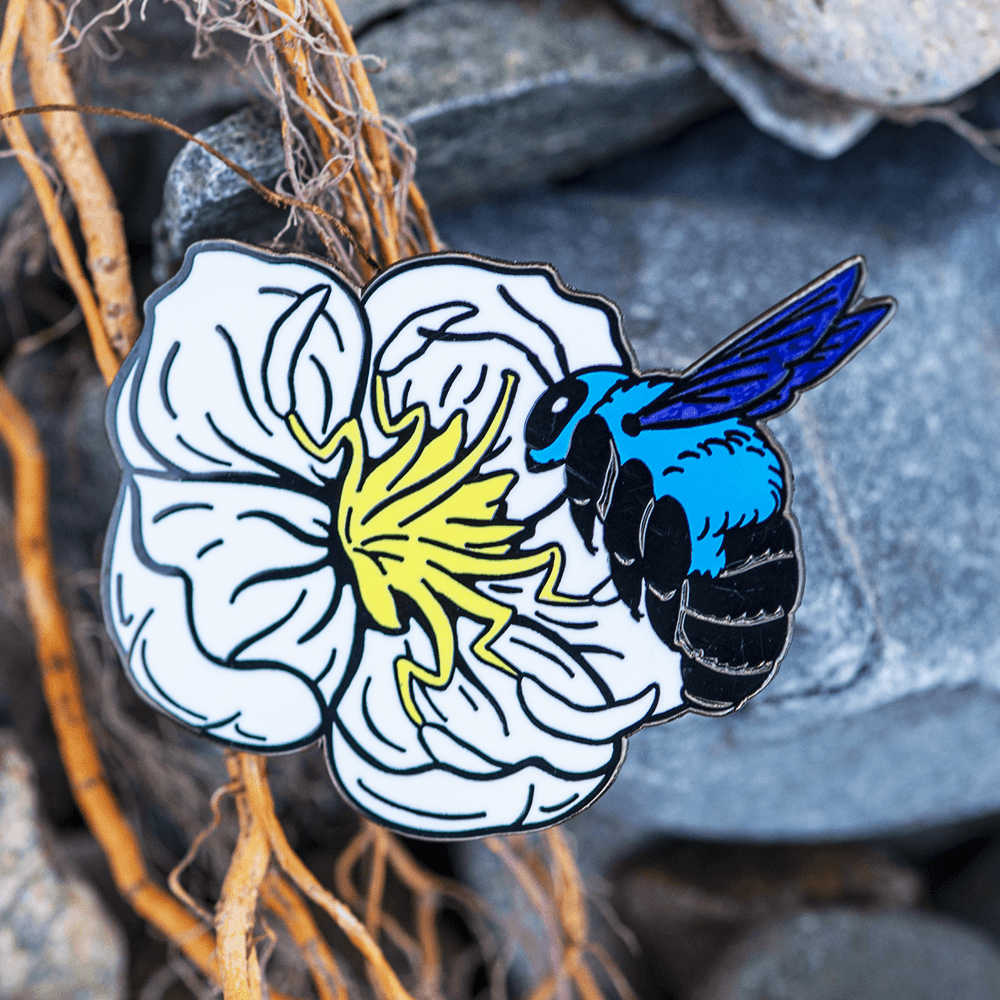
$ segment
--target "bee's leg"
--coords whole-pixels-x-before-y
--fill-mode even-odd
[[[566,492],[570,502],[570,511],[575,525],[591,553],[597,552],[593,542],[594,527],[602,497],[609,496],[614,484],[613,477],[615,472],[614,447],[609,429],[603,418],[591,414],[581,421],[574,432],[565,463],[566,481]]]
[[[620,598],[631,610],[633,617],[638,618],[643,588],[643,535],[654,507],[653,478],[648,466],[636,459],[630,459],[619,470],[611,501],[604,520],[604,543],[608,552],[611,576]]]
[[[688,519],[681,504],[672,497],[666,496],[656,500],[646,523],[642,538],[643,560],[643,573],[646,580],[646,609],[652,626],[661,640],[676,649],[675,636],[680,605],[681,586],[689,570],[692,550]]]
[[[717,577],[693,573],[684,584],[676,636],[679,648],[685,654],[682,664],[685,700],[696,710],[709,714],[725,714],[741,705],[770,681],[788,645],[799,590],[800,570],[794,526],[790,520],[779,514],[760,525],[730,530],[725,537],[726,567]]]

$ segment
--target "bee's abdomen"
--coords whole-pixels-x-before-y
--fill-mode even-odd
[[[800,567],[794,526],[789,519],[779,514],[760,525],[732,530],[725,535],[726,567],[717,577],[696,573],[686,578],[679,596],[674,634],[668,642],[682,654],[683,698],[694,710],[708,714],[724,714],[737,708],[766,685],[775,672],[787,648],[799,592]]]

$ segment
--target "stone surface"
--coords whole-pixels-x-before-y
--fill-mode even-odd
[[[189,244],[205,238],[239,238],[249,242],[265,242],[281,230],[288,213],[270,205],[241,178],[222,162],[194,143],[186,143],[171,165],[164,186],[162,211],[154,226],[153,257],[153,277],[158,282],[166,281]],[[199,132],[198,137],[210,144],[266,185],[272,186],[285,168],[279,120],[276,112],[247,107]]]
[[[987,932],[996,942],[1000,942],[1000,845],[994,837],[994,843],[984,849],[965,867],[953,877],[940,886],[934,897],[935,904],[941,909],[978,926]]]
[[[593,173],[580,183],[437,214],[441,234],[453,247],[511,259],[553,261],[569,284],[607,294],[620,303],[642,367],[685,366],[727,334],[839,260],[859,251],[869,257],[869,295],[894,294],[901,308],[890,326],[846,368],[772,425],[792,459],[806,562],[805,592],[790,652],[774,683],[743,710],[720,721],[689,716],[635,736],[618,780],[601,800],[570,824],[591,872],[659,832],[757,840],[862,837],[985,814],[1000,808],[1000,633],[995,605],[1000,583],[1000,456],[993,435],[1000,413],[1000,288],[997,281],[1000,174],[969,148],[929,125],[907,130],[883,125],[837,161],[810,161],[756,132],[734,113],[695,126],[665,147]]]
[[[717,963],[721,951],[755,926],[789,916],[796,911],[839,904],[870,909],[901,909],[917,905],[924,891],[917,872],[871,848],[848,846],[753,847],[691,842],[663,844],[616,875],[614,904],[616,911],[636,935],[643,951],[645,978],[680,996],[687,996]]]
[[[386,69],[372,79],[382,110],[406,122],[413,130],[419,154],[416,180],[433,205],[574,172],[669,132],[726,103],[685,49],[651,32],[639,31],[617,18],[610,6],[592,0],[573,15],[561,14],[555,4],[542,3],[532,10],[513,1],[454,0],[419,8],[364,35],[361,48],[387,60]]]
[[[753,53],[721,52],[705,47],[699,50],[699,62],[713,80],[734,99],[751,121],[764,132],[781,140],[793,148],[820,158],[833,158],[853,146],[876,125],[880,117],[874,110],[849,103],[835,95],[818,91],[779,72]]]
[[[345,0],[338,5],[346,23],[351,27],[354,36],[357,41],[376,24],[396,17],[409,8],[427,0]]]
[[[907,105],[946,101],[979,83],[1000,68],[1000,4],[995,0],[929,0],[918,4],[910,0],[881,0],[877,3],[859,3],[842,0],[720,0],[727,11],[753,41],[763,55],[796,76],[816,86],[861,101],[890,105]]]
[[[418,149],[417,182],[432,207],[574,173],[615,154],[646,143],[729,103],[681,45],[624,23],[609,6],[595,0],[579,15],[565,16],[545,5],[531,11],[514,1],[449,0],[416,7],[402,16],[379,22],[371,3],[359,3],[344,16],[377,21],[359,40],[361,50],[385,60],[386,68],[371,79],[381,110],[410,126]],[[179,154],[168,176],[154,247],[157,279],[163,281],[188,244],[206,236],[266,240],[280,231],[285,214],[267,205],[224,165],[191,144]],[[284,167],[280,138],[275,119],[246,109],[198,134],[270,185]]]
[[[920,914],[867,914],[845,909],[807,912],[755,931],[723,957],[705,984],[692,995],[692,1000],[862,1000],[939,1000],[945,996],[970,1000],[991,1000],[1000,994],[1000,954],[980,933],[943,918]]]
[[[860,140],[878,121],[877,113],[833,94],[821,92],[777,70],[753,52],[713,47],[703,25],[692,16],[695,4],[688,0],[620,0],[624,7],[636,18],[680,38],[693,49],[700,64],[714,81],[737,103],[757,127],[800,151],[822,158],[836,157]],[[698,0],[697,7],[719,19],[714,0]]]
[[[7,739],[0,742],[0,999],[13,1000],[29,997],[83,1000],[124,1000],[126,993],[126,956],[123,935],[106,914],[94,890],[78,879],[58,872],[47,853],[45,836],[40,827],[31,768],[26,758]]]
[[[213,40],[220,50],[219,54],[194,58],[195,30],[186,23],[178,5],[167,2],[147,3],[139,17],[139,7],[133,6],[133,18],[123,31],[115,33],[113,44],[97,35],[97,44],[107,53],[119,52],[112,60],[90,58],[87,72],[78,83],[78,101],[156,115],[188,129],[202,127],[246,102],[252,92],[240,83],[224,53],[240,60],[243,54],[241,44],[229,36],[217,35]],[[102,133],[132,133],[146,131],[150,126],[120,119],[98,118],[93,124]],[[113,24],[119,20],[114,14],[108,21]]]

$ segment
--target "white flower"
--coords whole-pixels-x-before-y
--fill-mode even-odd
[[[567,516],[562,469],[528,472],[523,438],[526,416],[547,385],[582,367],[627,364],[611,310],[601,299],[569,293],[549,269],[498,264],[452,254],[414,259],[388,270],[359,295],[343,278],[310,258],[283,257],[225,242],[193,247],[181,272],[149,302],[145,333],[114,384],[108,422],[124,474],[105,559],[105,615],[138,690],[164,712],[228,744],[264,751],[291,749],[325,738],[332,773],[347,797],[367,813],[400,829],[435,837],[547,826],[592,801],[610,782],[624,754],[624,735],[679,705],[679,659],[617,600],[603,555],[589,554]]]

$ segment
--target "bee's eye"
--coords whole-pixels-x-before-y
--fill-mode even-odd
[[[588,385],[581,379],[570,377],[548,388],[536,402],[529,415],[525,428],[525,441],[529,449],[540,450],[548,447],[553,444],[586,400],[588,395]]]

